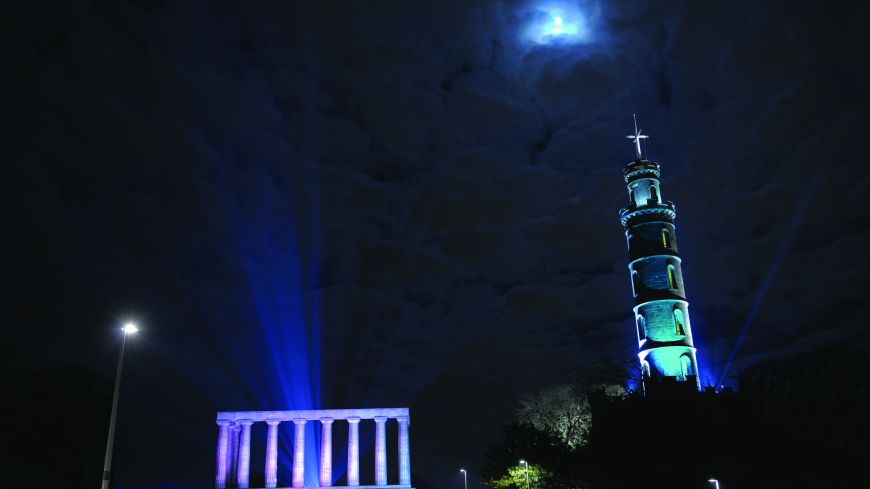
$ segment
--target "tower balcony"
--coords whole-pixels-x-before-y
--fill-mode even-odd
[[[637,160],[625,166],[623,171],[625,182],[629,183],[640,178],[660,178],[661,173],[659,165],[657,163],[647,160]]]
[[[665,220],[669,222],[673,221],[676,216],[676,209],[674,203],[670,201],[663,201],[655,204],[650,204],[638,205],[634,203],[630,203],[628,207],[622,208],[619,212],[621,224],[626,227],[636,222],[644,222]]]

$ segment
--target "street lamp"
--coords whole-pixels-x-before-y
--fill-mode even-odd
[[[713,483],[715,488],[715,489],[719,489],[719,481],[716,479],[711,479],[713,478],[709,479],[708,478],[708,482]]]
[[[102,479],[101,489],[108,489],[109,487],[112,457],[117,411],[118,400],[124,353],[127,337],[136,333],[138,329],[135,324],[127,322],[121,329],[124,334],[122,341],[116,373],[112,406],[110,418],[109,430],[104,465],[104,469]]]
[[[462,468],[460,470],[464,477],[464,485],[465,489],[468,489],[467,482],[467,473],[466,469]]]
[[[527,482],[527,489],[530,489],[529,467],[528,461],[524,460],[520,460],[519,463],[525,465],[525,471]]]

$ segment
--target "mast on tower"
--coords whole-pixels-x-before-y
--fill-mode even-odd
[[[650,137],[648,135],[644,135],[638,127],[636,119],[636,114],[633,114],[635,134],[626,136],[627,138],[632,140],[635,145],[637,160],[642,160],[642,154],[641,139],[647,139]]]

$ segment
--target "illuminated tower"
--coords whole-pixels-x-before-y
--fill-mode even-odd
[[[620,220],[625,229],[630,261],[628,265],[635,302],[634,311],[638,343],[638,355],[641,366],[645,391],[650,392],[663,383],[684,383],[695,390],[700,389],[696,353],[692,340],[691,326],[675,232],[674,220],[676,216],[675,207],[672,202],[662,200],[659,165],[642,157],[641,140],[649,137],[639,132],[635,121],[635,134],[629,137],[635,144],[637,159],[624,168],[624,177],[629,193],[629,205],[620,211]]]

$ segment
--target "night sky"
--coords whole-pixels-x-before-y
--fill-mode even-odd
[[[677,230],[702,382],[716,384],[746,330],[725,382],[758,360],[823,346],[868,347],[865,284],[868,274],[868,74],[864,44],[868,14],[835,1],[562,1],[576,36],[541,38],[539,28],[551,19],[555,1],[227,2],[138,0],[51,3],[23,2],[3,15],[6,280],[3,368],[12,376],[50,367],[82,365],[112,376],[122,320],[135,319],[143,331],[128,346],[119,418],[115,478],[123,488],[212,487],[217,410],[411,406],[412,469],[417,486],[460,487],[459,466],[470,468],[469,487],[476,487],[485,446],[512,417],[518,397],[581,377],[601,361],[632,362],[635,336],[625,240],[616,212],[628,202],[621,171],[632,158],[632,113],[648,135],[647,156],[663,165],[662,196],[677,203]],[[254,434],[255,469],[264,446]],[[338,430],[336,461],[345,456]]]

